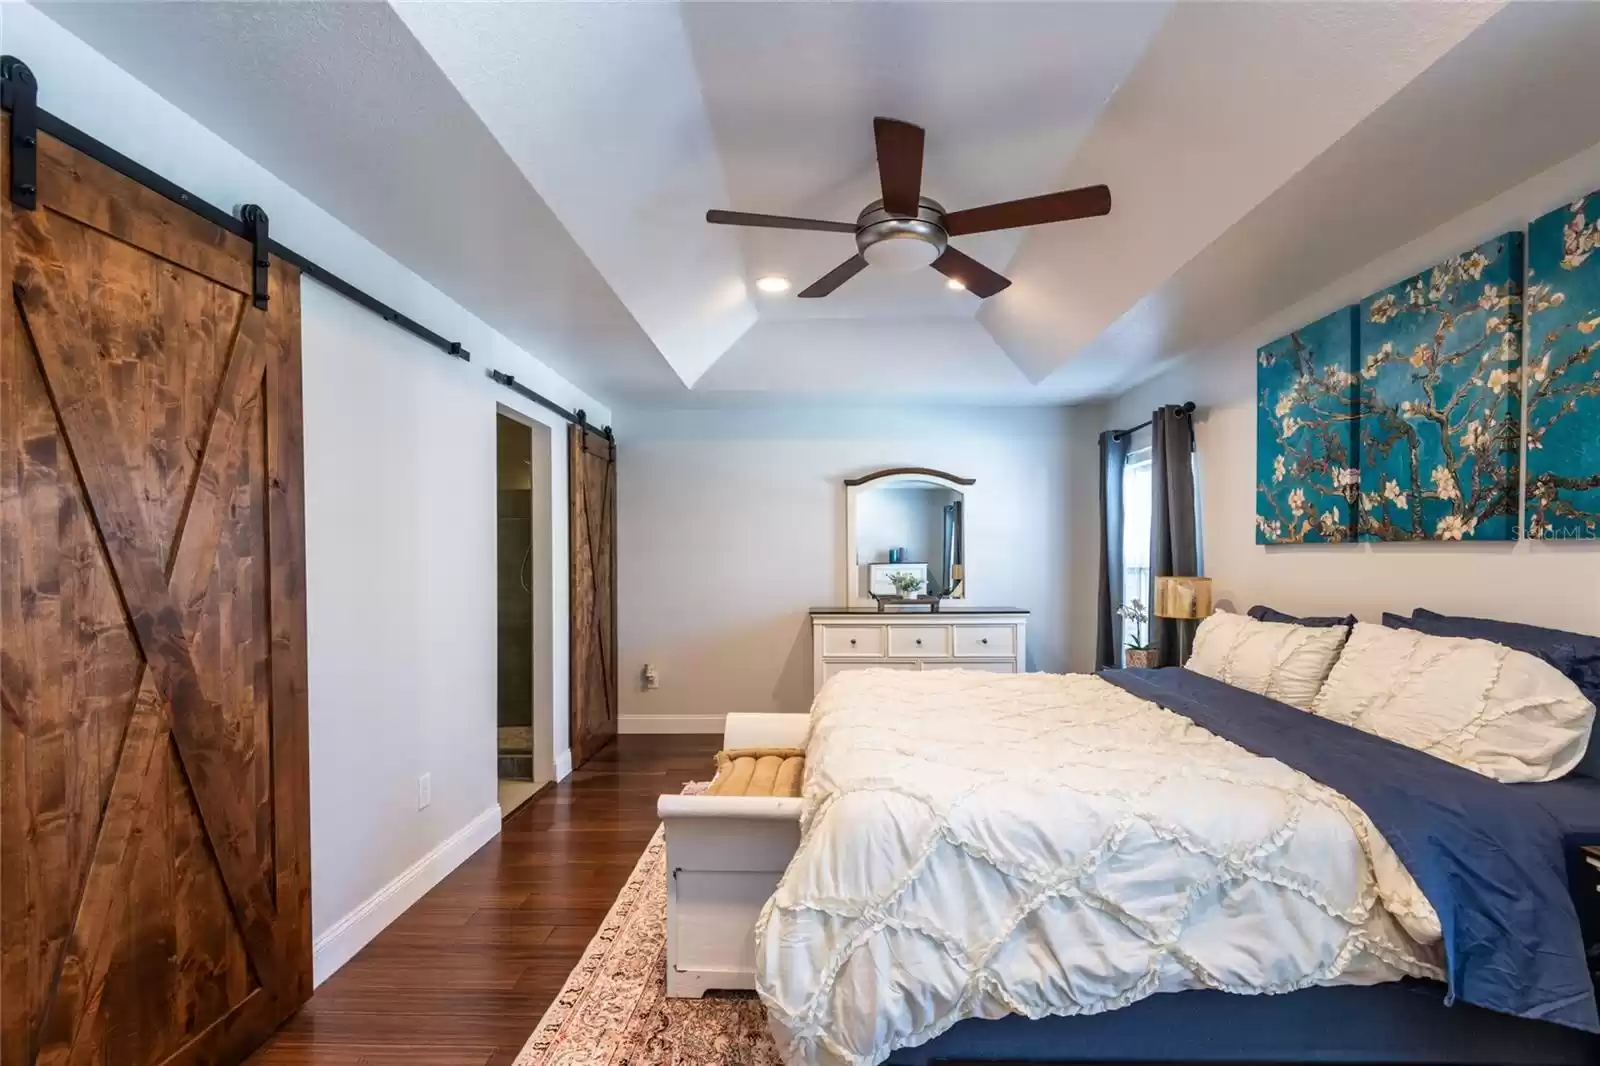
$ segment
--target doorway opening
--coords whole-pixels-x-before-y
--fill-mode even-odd
[[[496,416],[497,737],[496,767],[502,816],[508,817],[554,778],[551,738],[550,559],[550,500],[549,429],[502,409]]]

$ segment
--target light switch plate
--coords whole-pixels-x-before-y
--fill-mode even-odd
[[[431,773],[425,773],[419,776],[417,783],[417,810],[426,809],[431,803]]]

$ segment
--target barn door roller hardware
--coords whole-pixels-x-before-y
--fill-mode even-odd
[[[586,412],[581,409],[573,411],[567,409],[517,381],[514,376],[490,368],[486,374],[491,380],[517,394],[543,407],[572,424],[604,437],[608,440],[613,440],[613,432],[610,426],[603,428],[597,427],[587,421]]]
[[[268,305],[268,280],[270,267],[269,236],[269,220],[265,211],[256,204],[244,204],[240,210],[240,218],[244,222],[252,247],[252,272],[253,304],[257,309],[266,309]]]
[[[0,105],[12,115],[9,150],[10,162],[9,197],[14,204],[25,210],[34,210],[36,203],[37,179],[37,142],[36,81],[30,69],[14,56],[0,57]]]
[[[237,218],[191,193],[47,111],[37,108],[37,83],[29,67],[15,56],[0,56],[0,107],[11,113],[9,198],[19,209],[34,210],[37,202],[37,138],[41,132],[195,213],[207,221],[251,243],[253,304],[259,308],[267,307],[270,256],[276,256],[309,277],[441,351],[468,362],[471,354],[460,342],[447,340],[313,261],[269,238],[266,212],[256,205],[246,204]]]

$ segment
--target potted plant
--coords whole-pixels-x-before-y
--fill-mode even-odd
[[[909,598],[921,588],[924,582],[922,578],[911,572],[896,572],[889,575],[888,580],[895,589],[898,595],[904,598]]]
[[[1149,620],[1148,610],[1140,600],[1135,599],[1119,608],[1117,613],[1133,628],[1132,636],[1127,642],[1125,654],[1125,665],[1130,668],[1152,668],[1156,662],[1156,653],[1145,637],[1145,628]]]

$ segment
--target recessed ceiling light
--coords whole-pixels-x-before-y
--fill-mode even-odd
[[[787,291],[791,284],[788,279],[780,276],[764,276],[757,280],[756,285],[759,290],[766,293],[779,293]]]
[[[964,291],[968,287],[959,279],[952,278],[947,280],[946,284],[948,289],[956,291]]]

